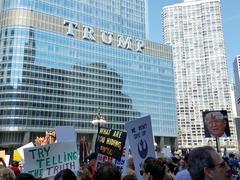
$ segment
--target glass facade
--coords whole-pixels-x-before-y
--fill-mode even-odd
[[[84,24],[89,25],[103,29],[128,35],[141,38],[145,38],[145,0],[100,0],[38,0],[2,0],[2,9],[6,10],[18,8],[26,9],[43,13],[59,17],[76,22],[80,22]]]
[[[127,16],[120,16],[121,21],[126,21],[130,23],[127,27],[119,23],[119,19],[112,22],[107,21],[113,11],[108,12],[105,17],[104,12],[100,17],[101,21],[107,23],[96,24],[97,20],[95,16],[89,16],[93,21],[83,20],[82,14],[88,9],[97,13],[99,7],[111,5],[118,8],[144,18],[144,1],[137,0],[130,3],[133,10],[125,9],[129,1],[102,1],[98,2],[93,0],[84,1],[62,0],[50,0],[46,1],[34,0],[14,0],[10,1],[1,1],[2,9],[0,19],[1,24],[0,41],[0,137],[10,136],[9,131],[15,133],[27,131],[40,132],[61,125],[74,125],[78,133],[95,133],[96,129],[91,122],[99,109],[107,122],[107,126],[117,129],[124,129],[125,122],[150,114],[152,119],[153,131],[156,136],[177,137],[177,126],[173,66],[171,48],[167,46],[143,40],[145,45],[143,52],[139,52],[117,47],[115,39],[111,45],[107,45],[98,41],[94,42],[81,38],[81,28],[74,30],[75,36],[67,36],[67,28],[63,23],[65,19],[82,24],[91,24],[96,30],[96,34],[103,28],[108,28],[105,24],[117,29],[110,29],[115,34],[127,35],[133,39],[137,38],[144,39],[145,35],[144,21],[136,20],[137,28],[132,22],[134,18]],[[9,141],[16,144],[13,139],[1,138],[0,144],[5,144]],[[83,4],[91,4],[90,8],[84,8]],[[98,7],[98,3],[103,5]],[[98,34],[95,39],[99,39]],[[78,15],[74,14],[77,10]]]

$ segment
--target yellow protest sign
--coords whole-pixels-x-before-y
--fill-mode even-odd
[[[21,161],[21,157],[17,150],[14,150],[13,156],[13,160],[17,161]]]
[[[4,159],[5,159],[5,150],[0,150],[0,157]]]

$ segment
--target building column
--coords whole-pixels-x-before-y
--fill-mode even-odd
[[[24,135],[23,141],[23,145],[28,144],[30,141],[30,132],[25,132]]]
[[[172,152],[176,151],[174,150],[178,148],[178,138],[177,137],[173,137],[172,140],[172,145],[171,143],[172,148],[174,151]]]
[[[160,148],[162,149],[164,146],[164,137],[162,135],[160,138]]]
[[[97,133],[94,133],[93,136],[91,143],[92,143],[91,146],[92,144],[91,152],[89,153],[94,152],[95,152],[95,146],[97,135]]]

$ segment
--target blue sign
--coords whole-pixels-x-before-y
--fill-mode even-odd
[[[134,121],[133,121],[126,123],[125,128],[127,131],[129,143],[131,150],[134,162],[135,167],[135,171],[137,174],[138,179],[140,180],[143,178],[140,174],[140,170],[142,170],[144,161],[147,157],[155,157],[155,155],[153,137],[151,122],[151,117],[149,116],[145,116],[147,117],[140,118]]]

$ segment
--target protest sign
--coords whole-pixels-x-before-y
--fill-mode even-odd
[[[73,126],[57,126],[55,129],[56,132],[57,142],[65,142],[69,141],[76,142],[76,135],[75,130]]]
[[[99,127],[97,136],[96,141],[95,148],[95,152],[97,152],[109,156],[107,157],[112,157],[117,159],[118,160],[122,159],[121,158],[123,147],[125,146],[126,134],[127,136],[126,132],[118,130],[110,129],[103,127]]]
[[[4,160],[7,167],[9,166],[10,159],[10,155],[5,154],[5,156]]]
[[[98,153],[97,161],[96,165],[97,163],[97,170],[101,165],[101,164],[107,161],[110,161],[111,162],[118,167],[122,174],[123,177],[126,173],[126,168],[127,162],[129,151],[129,144],[127,138],[126,140],[125,147],[123,148],[122,155],[120,160],[114,159],[116,158],[109,157],[105,155]]]
[[[14,150],[13,155],[13,160],[17,161],[21,161],[21,157],[17,150]]]
[[[22,160],[24,160],[24,151],[22,151],[26,148],[34,147],[34,144],[31,142],[17,149],[18,152],[21,157]]]
[[[50,177],[55,175],[60,171],[64,169],[70,169],[73,171],[77,171],[79,168],[79,163],[78,158],[77,147],[75,142],[60,142],[62,143],[58,143],[41,146],[24,149],[24,154],[25,160],[23,168],[24,172],[27,173],[31,174],[36,177]]]
[[[4,160],[5,156],[5,150],[0,150],[0,158],[3,158]]]
[[[169,147],[163,147],[161,153],[165,156],[169,158],[172,158],[173,156],[171,152],[171,148]]]
[[[140,118],[136,120],[126,123],[125,128],[127,130],[128,138],[133,158],[135,167],[135,171],[139,180],[143,178],[140,174],[140,171],[143,167],[144,160],[148,157],[155,157],[154,145],[153,138],[151,122],[151,120],[150,116],[145,116],[147,117]]]

